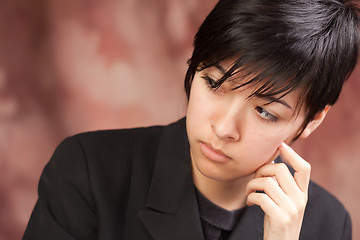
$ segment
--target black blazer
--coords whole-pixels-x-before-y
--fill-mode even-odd
[[[141,240],[145,239],[166,240],[198,240],[203,238],[196,197],[192,180],[188,141],[185,126],[185,118],[166,127],[158,126],[146,128],[100,131],[80,134],[66,139],[58,147],[43,172],[39,184],[39,197],[25,232],[23,239],[28,240],[53,240],[130,239]],[[309,197],[300,238],[312,240],[317,239],[332,240],[351,239],[351,223],[349,215],[340,202],[312,181],[309,188]],[[244,214],[236,226],[230,239],[262,239],[264,214],[258,206],[247,207]]]

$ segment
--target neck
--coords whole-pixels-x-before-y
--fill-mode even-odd
[[[213,203],[225,209],[229,210],[233,210],[241,208],[246,206],[246,195],[245,195],[247,183],[254,177],[251,175],[247,176],[233,180],[220,180],[214,179],[204,175],[193,165],[193,180],[195,185],[200,192]]]

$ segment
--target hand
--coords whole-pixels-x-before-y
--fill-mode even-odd
[[[294,178],[287,167],[284,163],[269,163],[261,167],[256,171],[254,179],[250,180],[247,186],[247,205],[259,205],[265,213],[264,224],[264,239],[269,240],[275,239],[278,240],[283,239],[290,240],[299,238],[304,213],[308,197],[308,187],[310,179],[310,174],[311,168],[310,164],[303,159],[292,149],[283,142],[279,147],[280,153],[283,159],[295,169]],[[262,193],[257,191],[264,191]]]

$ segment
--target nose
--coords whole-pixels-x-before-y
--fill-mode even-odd
[[[212,127],[212,129],[217,137],[222,140],[227,141],[239,141],[241,136],[240,131],[240,123],[241,121],[240,116],[241,112],[239,108],[239,106],[234,106],[234,105],[227,108],[225,107],[224,111],[220,111],[219,115],[215,122],[213,122]]]

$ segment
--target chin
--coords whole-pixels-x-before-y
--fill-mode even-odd
[[[255,172],[256,169],[252,170],[254,171],[249,170],[248,172],[239,171],[235,171],[234,167],[230,166],[230,164],[226,165],[223,165],[205,161],[201,161],[203,162],[199,162],[193,163],[193,167],[197,171],[202,175],[206,177],[215,181],[225,181],[223,182],[237,180],[241,178],[247,177],[251,175]]]

